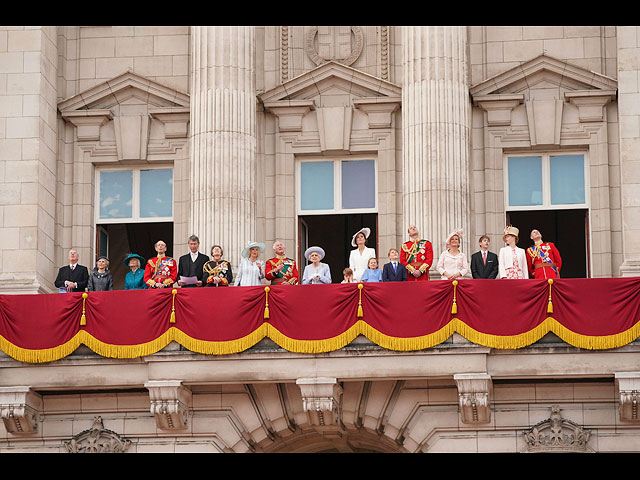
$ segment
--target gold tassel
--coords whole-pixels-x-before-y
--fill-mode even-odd
[[[87,299],[88,295],[86,292],[82,294],[83,303],[82,306],[82,313],[80,321],[80,326],[86,326],[86,322],[85,307],[86,297]]]
[[[363,287],[364,287],[362,283],[360,283],[358,284],[359,294],[359,303],[357,313],[357,318],[362,318],[363,316],[362,299],[361,301],[362,295],[362,291]]]
[[[175,306],[175,297],[177,293],[177,289],[173,289],[171,293],[172,293],[172,311],[170,317],[170,323],[176,323]]]
[[[270,290],[270,287],[266,286],[264,290],[265,290],[265,302],[264,319],[268,319],[270,318],[268,302],[268,294]]]
[[[551,287],[553,283],[553,279],[548,279],[549,289],[549,296],[548,300],[547,313],[551,314],[553,313],[553,309],[551,293]]]
[[[451,314],[457,314],[456,292],[458,282],[459,281],[455,280],[452,283],[454,288],[453,301],[452,307],[451,310]]]

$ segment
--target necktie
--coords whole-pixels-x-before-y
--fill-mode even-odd
[[[483,264],[486,265],[486,252],[487,251],[483,252]]]
[[[75,268],[75,265],[74,264],[71,268],[72,272]]]
[[[397,263],[395,262],[393,262],[394,273],[397,273]]]

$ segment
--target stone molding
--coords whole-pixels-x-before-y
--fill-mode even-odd
[[[281,101],[266,102],[264,105],[265,110],[277,116],[279,121],[279,130],[282,132],[302,132],[302,119],[306,114],[315,109],[315,104],[313,100],[285,100]]]
[[[477,374],[454,374],[454,380],[458,388],[458,395],[461,421],[465,424],[476,424],[489,423],[491,418],[490,403],[491,377],[485,373],[479,373]]]
[[[0,412],[5,428],[8,433],[16,435],[23,434],[33,434],[38,432],[38,417],[43,408],[41,396],[33,391],[27,386],[17,386],[13,387],[0,387]]]
[[[104,428],[103,422],[101,416],[96,416],[91,428],[82,432],[75,436],[69,441],[63,443],[68,453],[125,453],[131,444],[131,441],[124,438],[115,432]]]
[[[616,90],[585,90],[583,91],[577,91],[565,92],[564,96],[566,100],[578,108],[579,119],[581,123],[592,122],[601,122],[605,121],[605,106],[611,101],[616,99]]]
[[[374,97],[372,98],[361,98],[352,100],[354,107],[366,113],[368,117],[370,129],[391,128],[393,117],[393,113],[401,107],[402,101],[402,97]]]
[[[150,410],[155,416],[158,428],[165,430],[181,430],[187,428],[189,410],[192,400],[192,394],[190,390],[183,386],[181,381],[177,380],[161,380],[145,382],[144,386],[149,390],[149,394],[151,406]]]
[[[315,46],[315,39],[318,34],[318,27],[316,26],[310,28],[305,35],[305,51],[311,60],[317,65],[330,61],[335,61],[347,65],[351,65],[358,59],[362,52],[364,47],[364,34],[361,27],[355,26],[349,27],[352,35],[355,37],[355,43],[349,54],[343,58],[336,58],[335,54],[332,58],[323,57],[318,51]]]
[[[538,423],[528,430],[523,433],[526,443],[526,452],[532,453],[565,452],[584,453],[592,451],[588,444],[591,435],[590,431],[584,429],[574,422],[561,417],[559,405],[553,405],[550,418]]]
[[[487,124],[490,126],[511,126],[511,113],[513,109],[524,102],[524,94],[493,94],[478,96],[473,98],[475,104],[487,112]]]

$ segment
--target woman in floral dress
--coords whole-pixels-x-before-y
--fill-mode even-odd
[[[526,253],[524,249],[517,247],[519,229],[512,226],[507,226],[504,231],[503,240],[507,245],[499,250],[499,278],[516,279],[529,279],[526,259]]]

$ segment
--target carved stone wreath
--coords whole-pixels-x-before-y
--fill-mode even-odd
[[[362,52],[364,45],[364,34],[361,27],[357,26],[351,26],[351,31],[355,37],[355,44],[349,56],[343,59],[333,59],[337,62],[349,66],[355,62]],[[318,27],[312,27],[306,32],[305,43],[305,50],[311,60],[317,65],[328,62],[328,59],[322,58],[318,53],[314,43],[316,35],[318,31]]]
[[[110,430],[105,429],[103,425],[102,418],[99,416],[94,418],[94,422],[91,428],[80,433],[74,437],[68,442],[63,443],[69,453],[125,453],[129,447],[131,442],[122,438],[116,433]]]

